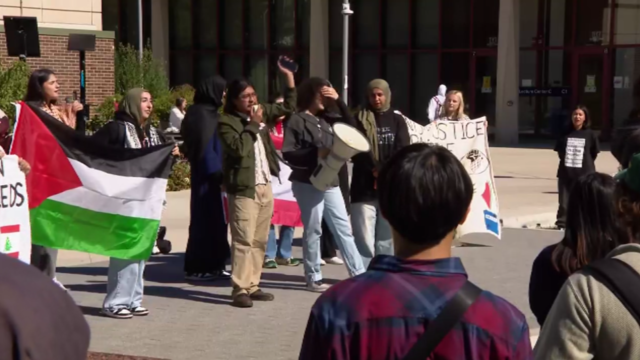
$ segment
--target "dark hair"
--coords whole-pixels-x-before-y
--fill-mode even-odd
[[[225,113],[232,113],[238,111],[235,107],[234,100],[238,99],[240,95],[248,88],[251,87],[255,89],[250,81],[246,79],[236,79],[227,84],[227,88],[226,99],[225,104],[223,109]]]
[[[589,129],[591,126],[591,120],[590,113],[587,107],[583,105],[577,105],[572,112],[571,117],[573,117],[573,113],[577,110],[581,110],[585,115],[585,119],[582,128],[585,129]]]
[[[631,159],[635,154],[640,153],[640,129],[635,129],[626,135],[624,141],[621,145],[621,151],[617,157],[612,148],[612,152],[619,162],[622,169],[628,169]]]
[[[328,86],[332,85],[325,79],[317,77],[312,77],[305,80],[299,85],[297,92],[297,110],[302,111],[307,110],[312,104],[315,100],[318,93],[322,88]]]
[[[43,85],[46,82],[50,79],[51,75],[56,75],[53,71],[49,69],[44,68],[33,71],[29,78],[28,83],[27,92],[24,98],[24,102],[30,102],[43,103],[45,100]]]
[[[623,181],[618,181],[615,190],[615,202],[618,213],[617,214],[621,225],[624,231],[625,243],[636,242],[640,242],[640,194],[632,189]]]
[[[384,166],[379,175],[377,184],[380,210],[393,229],[409,242],[429,248],[436,246],[464,220],[472,200],[474,190],[472,182],[467,172],[459,160],[449,150],[440,146],[421,143],[401,148]]]
[[[175,102],[175,106],[177,107],[181,107],[184,103],[186,100],[186,99],[182,97],[178,97]]]
[[[269,103],[277,103],[275,102],[279,99],[283,99],[284,98],[283,94],[279,92],[274,92],[269,99]]]
[[[569,275],[573,273],[592,262],[603,258],[612,250],[624,242],[614,200],[614,194],[616,182],[611,176],[599,173],[592,173],[580,177],[571,188],[567,207],[566,228],[564,239],[557,245],[552,256],[553,263],[557,270]]]

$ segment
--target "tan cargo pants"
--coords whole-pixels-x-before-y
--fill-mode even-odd
[[[255,199],[239,196],[229,195],[229,202],[230,226],[232,238],[232,283],[233,287],[232,296],[234,297],[242,293],[251,294],[259,289],[259,286],[274,206],[274,202],[271,184],[256,186]]]

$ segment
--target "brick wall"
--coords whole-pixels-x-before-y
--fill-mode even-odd
[[[68,37],[62,36],[40,35],[40,42],[41,58],[28,58],[27,62],[32,70],[39,68],[49,68],[55,72],[61,87],[60,94],[61,98],[72,96],[75,89],[79,94],[80,83],[79,62],[79,53],[74,51],[67,51]],[[114,39],[96,38],[96,52],[86,52],[86,78],[87,102],[94,106],[100,104],[105,97],[112,96],[115,90],[114,79]],[[18,59],[7,55],[5,33],[0,33],[0,66],[6,68]]]

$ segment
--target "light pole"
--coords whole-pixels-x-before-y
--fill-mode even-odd
[[[351,10],[349,0],[343,0],[342,10],[343,20],[343,90],[342,97],[344,102],[348,105],[348,75],[349,67],[349,16],[353,14],[353,11]]]
[[[139,60],[141,64],[143,60],[143,51],[144,47],[143,40],[143,15],[142,10],[143,12],[142,0],[138,0],[138,30],[139,52]]]

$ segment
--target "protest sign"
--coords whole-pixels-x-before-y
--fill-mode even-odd
[[[474,186],[474,194],[469,215],[465,223],[459,227],[457,234],[458,238],[472,233],[488,233],[501,238],[501,228],[499,214],[499,207],[488,144],[486,122],[486,118],[464,121],[437,121],[426,126],[422,126],[405,117],[410,133],[411,143],[424,143],[437,144],[450,150],[462,163],[470,176]]]
[[[0,252],[29,264],[31,253],[31,236],[30,217],[26,187],[26,181],[24,173],[20,170],[17,156],[12,155],[10,156],[4,156],[0,161]]]

